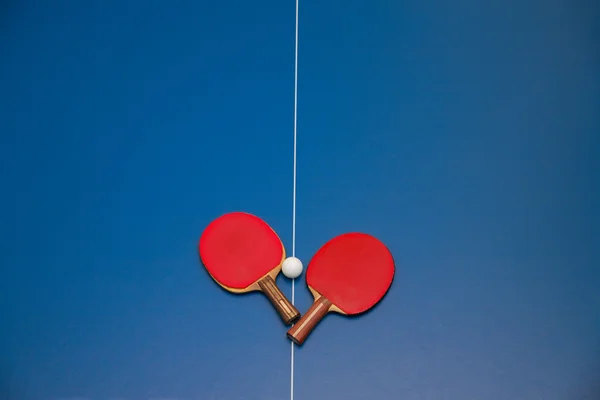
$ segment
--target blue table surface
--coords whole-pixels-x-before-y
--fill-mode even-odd
[[[373,234],[389,246],[397,262],[397,276],[389,293],[373,311],[354,318],[330,314],[295,354],[294,399],[358,399],[591,400],[600,397],[600,215],[600,73],[600,8],[595,1],[376,1],[300,1],[298,137],[298,194],[296,254],[306,265],[318,248],[333,236],[353,230]],[[226,211],[245,211],[261,216],[278,232],[290,254],[292,245],[292,178],[295,6],[294,1],[60,1],[10,0],[0,4],[0,149],[2,193],[0,200],[0,398],[11,400],[184,400],[276,400],[290,398],[290,345],[283,325],[262,294],[230,295],[213,283],[198,263],[197,241],[206,224]],[[312,300],[301,276],[296,283],[296,306],[304,313]],[[277,282],[289,297],[292,283],[281,276]]]

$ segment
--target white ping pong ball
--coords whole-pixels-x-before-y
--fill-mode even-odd
[[[282,267],[282,272],[287,278],[294,279],[301,275],[303,268],[303,264],[298,258],[294,257],[289,257],[284,260]]]

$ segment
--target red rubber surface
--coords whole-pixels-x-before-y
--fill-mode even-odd
[[[200,238],[198,247],[201,260],[205,267],[214,279],[225,287],[235,289],[244,289],[254,283],[269,272],[281,264],[284,254],[283,246],[277,234],[262,219],[250,214],[238,212],[223,215],[209,224]]]
[[[373,236],[361,233],[348,233],[339,236],[326,243],[315,255],[308,264],[306,276],[307,285],[318,292],[347,314],[357,314],[365,311],[372,307],[385,295],[393,280],[395,269],[394,261],[390,252],[384,244]]]

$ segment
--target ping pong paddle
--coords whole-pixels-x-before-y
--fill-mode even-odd
[[[395,265],[392,255],[386,246],[376,238],[370,235],[362,233],[348,233],[335,237],[318,250],[309,263],[306,273],[307,286],[313,295],[314,301],[311,307],[293,327],[288,330],[287,337],[295,343],[301,345],[319,322],[328,312],[335,312],[345,315],[355,315],[366,311],[374,306],[383,298],[393,281],[395,270]]]
[[[258,217],[244,212],[233,212],[221,216],[210,223],[200,237],[198,248],[201,262],[214,280],[227,291],[234,293],[244,293],[254,291],[260,291],[266,295],[281,317],[285,324],[290,325],[300,317],[300,313],[283,294],[276,285],[275,280],[280,271],[286,256],[284,246],[276,233],[268,224]]]

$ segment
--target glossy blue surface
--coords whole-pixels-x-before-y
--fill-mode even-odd
[[[301,1],[298,148],[298,202],[297,255],[305,262],[330,238],[346,231],[365,231],[386,242],[396,258],[398,271],[390,292],[374,311],[358,318],[328,316],[295,356],[295,399],[439,399],[534,400],[597,399],[592,383],[600,380],[599,164],[600,100],[600,12],[592,1],[412,1]],[[204,226],[223,212],[242,210],[264,217],[278,232],[291,253],[294,1],[37,1],[4,1],[0,7],[0,158],[1,162],[0,397],[11,400],[116,399],[280,400],[289,398],[290,348],[283,325],[262,295],[231,296],[216,286],[199,266],[195,245]],[[301,279],[296,288],[296,306],[304,312],[312,300]],[[289,294],[291,283],[280,277],[279,285]]]

